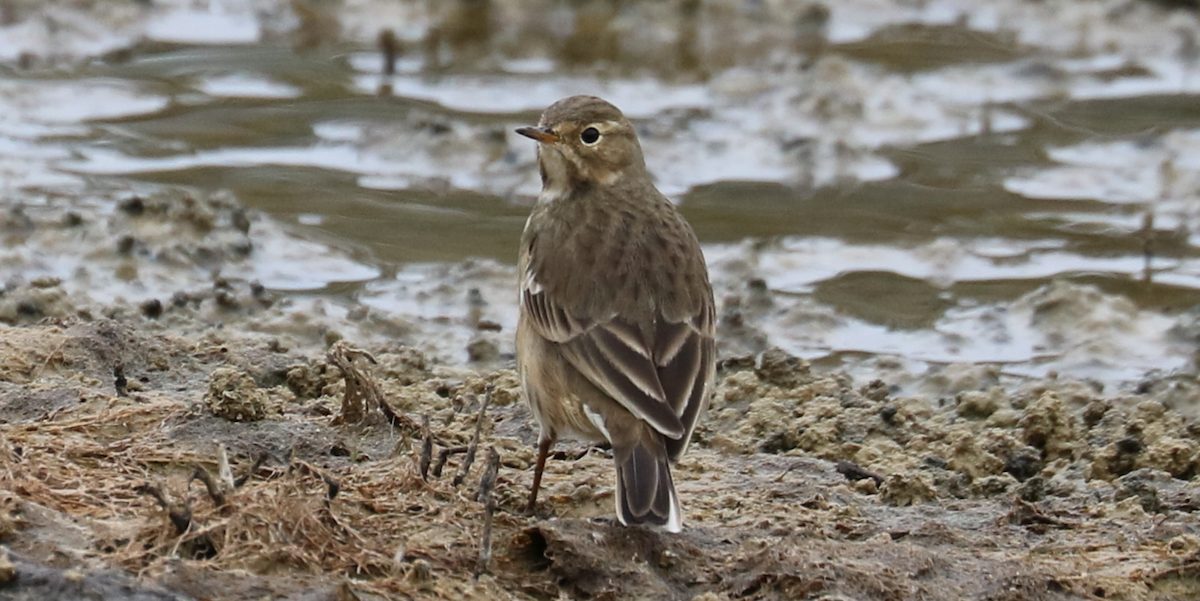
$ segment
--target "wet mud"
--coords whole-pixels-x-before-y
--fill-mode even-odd
[[[374,344],[346,356],[347,343],[287,351],[228,327],[221,338],[151,331],[150,318],[134,311],[128,319],[73,317],[0,327],[0,474],[4,492],[0,526],[9,566],[0,590],[13,598],[67,598],[69,590],[89,590],[117,599],[246,599],[270,590],[274,598],[621,599],[1176,599],[1200,593],[1200,487],[1196,483],[1200,425],[1175,406],[1195,406],[1196,381],[1147,380],[1137,394],[1106,395],[1083,382],[1043,381],[1013,392],[994,387],[939,399],[893,396],[882,381],[856,388],[844,374],[816,374],[805,361],[778,350],[724,360],[709,414],[674,475],[688,515],[682,535],[614,524],[611,456],[602,449],[562,443],[549,464],[538,516],[523,516],[536,434],[511,369],[473,371],[439,364],[403,345]],[[349,422],[345,368],[376,392]],[[487,514],[491,513],[490,551],[480,560]],[[484,465],[495,450],[495,475]]]
[[[744,3],[475,2],[65,2],[0,1],[0,176],[0,599],[231,600],[519,599],[1162,600],[1200,597],[1200,381],[1196,380],[1195,165],[1196,16],[1179,2],[974,2]],[[614,472],[609,451],[563,440],[549,461],[537,515],[524,515],[537,435],[512,368],[516,234],[538,185],[533,149],[508,133],[561,94],[596,90],[630,109],[660,184],[698,227],[719,299],[719,374],[709,410],[674,475],[686,514],[680,535],[613,523]],[[374,43],[390,34],[396,62],[385,76]]]

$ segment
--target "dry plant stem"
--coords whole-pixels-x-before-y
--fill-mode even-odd
[[[218,443],[218,455],[217,460],[218,468],[217,475],[223,487],[227,490],[232,490],[234,487],[234,480],[226,446],[222,443]]]
[[[432,452],[433,442],[429,416],[427,414],[422,416],[422,443],[419,461],[419,469],[422,480],[428,481],[430,464],[432,460]]]
[[[378,400],[380,409],[388,422],[392,427],[401,428],[408,432],[416,432],[418,427],[414,420],[406,416],[398,414],[390,405],[382,395]]]
[[[1200,562],[1192,562],[1175,567],[1166,569],[1151,575],[1150,580],[1159,580],[1171,575],[1178,575],[1182,577],[1183,573],[1190,570],[1200,569]]]
[[[435,478],[440,478],[445,465],[451,455],[466,453],[469,448],[465,446],[443,448],[438,454],[437,461],[436,459],[431,470],[431,476]]]
[[[334,596],[335,601],[361,601],[361,599],[353,589],[349,582],[343,581],[338,586]]]
[[[118,397],[128,397],[128,391],[127,389],[128,383],[123,370],[123,364],[118,363],[113,367],[114,383],[116,393]]]
[[[452,485],[456,487],[460,485],[465,479],[474,461],[483,423],[486,416],[487,409],[491,401],[493,388],[490,384],[488,386],[485,394],[485,398],[480,408],[472,437],[468,445],[466,456],[460,469],[453,480]]]
[[[179,535],[184,534],[191,525],[192,517],[190,508],[186,503],[176,504],[169,501],[161,485],[157,483],[145,482],[135,488],[135,491],[152,496],[157,500],[161,508],[168,512],[168,517]]]
[[[247,472],[233,481],[234,488],[239,488],[252,478],[255,473],[267,462],[270,456],[266,451],[260,453],[251,467]]]
[[[335,423],[358,423],[365,419],[371,409],[378,407],[390,425],[412,432],[417,431],[417,425],[412,419],[397,413],[387,401],[379,385],[370,373],[357,367],[356,360],[361,357],[376,365],[378,361],[368,352],[354,348],[343,342],[338,342],[327,353],[328,358],[342,371],[346,385],[342,406],[342,414],[335,419]]]
[[[339,481],[331,474],[323,469],[304,461],[293,461],[290,469],[303,471],[318,477],[324,482],[327,488],[327,495],[326,499],[327,503],[335,498],[340,491],[341,485]]]
[[[227,494],[232,491],[225,486],[223,482],[211,475],[204,467],[197,465],[192,475],[192,480],[198,479],[204,484],[211,499],[216,507],[222,507],[228,504]]]
[[[383,29],[378,36],[378,42],[383,58],[382,74],[390,76],[395,74],[395,64],[400,50],[397,38],[392,29]]]
[[[1008,513],[1006,517],[1011,522],[1018,525],[1039,524],[1044,524],[1067,529],[1079,527],[1078,523],[1059,519],[1045,514],[1034,505],[1017,497],[1014,501],[1015,508]]]
[[[52,352],[48,354],[45,360],[30,376],[29,381],[32,382],[36,381],[41,375],[44,370],[49,366],[51,362],[56,360],[56,356],[60,361],[62,358],[62,352],[66,344],[66,340],[63,340]]]
[[[1190,554],[1181,565],[1161,570],[1154,573],[1149,576],[1150,581],[1156,581],[1168,576],[1174,575],[1182,577],[1187,571],[1200,569],[1200,550]]]
[[[492,552],[491,537],[496,506],[492,496],[498,474],[500,455],[494,447],[489,447],[489,458],[483,475],[481,479],[477,500],[484,504],[484,523],[481,538],[481,545],[475,571],[475,577],[488,572]]]
[[[381,405],[382,393],[378,385],[368,373],[358,368],[355,364],[356,359],[362,357],[374,364],[376,360],[367,352],[351,347],[343,341],[339,341],[327,352],[327,356],[342,372],[345,383],[345,388],[341,408],[341,414],[335,419],[335,423],[356,424],[365,420],[369,411],[375,407]]]
[[[877,486],[882,486],[885,480],[883,476],[874,472],[870,471],[851,461],[841,460],[836,463],[835,469],[849,481],[856,481],[869,478],[873,480]]]

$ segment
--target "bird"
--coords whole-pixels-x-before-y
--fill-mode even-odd
[[[519,128],[515,132],[536,141],[542,189],[523,230],[519,251],[519,317],[516,335],[517,365],[525,399],[540,428],[534,478],[526,511],[533,516],[547,456],[561,435],[611,446],[616,472],[615,499],[617,519],[624,525],[649,524],[675,533],[682,531],[683,515],[670,470],[687,448],[712,391],[715,369],[715,308],[707,266],[696,233],[672,202],[655,187],[633,125],[617,107],[596,96],[572,96],[555,102],[544,111],[537,126]]]

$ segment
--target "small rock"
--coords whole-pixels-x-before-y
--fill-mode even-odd
[[[873,495],[878,493],[879,488],[875,480],[870,478],[863,479],[853,482],[851,486],[854,491],[860,494],[867,495]]]
[[[0,542],[6,541],[12,537],[20,530],[27,526],[27,522],[23,515],[24,509],[23,502],[16,494],[5,491],[0,491]]]
[[[151,319],[157,319],[163,314],[163,304],[157,299],[151,299],[141,303],[140,308],[141,312],[147,317]]]
[[[1168,547],[1173,553],[1186,556],[1196,554],[1200,549],[1200,537],[1190,534],[1182,534],[1171,539],[1168,543]]]
[[[977,495],[983,497],[997,497],[1005,494],[1012,488],[1018,484],[1015,478],[1005,472],[1004,474],[989,476],[973,480],[971,484],[972,491]]]
[[[58,287],[62,282],[61,278],[50,276],[41,276],[31,281],[30,285],[35,288],[44,289]]]
[[[423,590],[427,590],[432,585],[433,577],[433,572],[432,568],[428,562],[422,559],[417,559],[412,562],[411,566],[405,578],[412,584]]]
[[[499,349],[495,342],[487,338],[481,337],[477,337],[470,342],[467,346],[469,360],[473,362],[495,362],[499,357]]]
[[[806,360],[792,355],[777,347],[773,347],[763,353],[755,371],[760,380],[784,388],[791,389],[811,381],[810,365]]]
[[[956,411],[962,417],[970,419],[982,419],[990,416],[1001,408],[1009,406],[1007,395],[1002,387],[996,386],[985,392],[981,391],[971,391],[960,393],[956,398],[957,402]]]
[[[0,548],[0,585],[6,585],[14,581],[17,577],[16,566],[12,561],[6,549]]]
[[[574,489],[569,495],[572,501],[576,503],[582,503],[590,500],[595,497],[595,492],[592,487],[586,484],[581,484]]]
[[[968,475],[973,479],[994,475],[1001,473],[1006,465],[1004,461],[980,447],[977,436],[967,431],[958,431],[948,434],[948,440],[951,454],[947,462],[949,469]]]
[[[232,421],[256,421],[264,419],[270,411],[269,398],[265,391],[259,388],[249,374],[231,367],[222,367],[212,371],[208,392],[204,399],[205,404],[214,415]]]
[[[1054,392],[1046,392],[1027,407],[1018,423],[1023,430],[1024,441],[1031,446],[1041,450],[1045,459],[1072,458],[1079,439],[1079,432],[1073,416]]]
[[[1042,470],[1042,462],[1040,456],[1029,447],[1024,447],[1015,451],[1006,458],[1005,462],[1004,471],[1011,475],[1019,481],[1024,481],[1037,475]]]
[[[343,378],[341,370],[336,366],[329,363],[322,362],[314,365],[306,364],[296,365],[289,368],[286,374],[286,387],[295,395],[298,400],[313,399],[323,396],[329,390],[337,385]]]
[[[888,385],[880,379],[874,379],[859,391],[861,395],[875,402],[881,402],[887,399],[890,393]]]
[[[935,489],[924,474],[914,473],[904,473],[889,475],[880,488],[880,497],[882,501],[890,505],[899,506],[917,505],[937,499]]]
[[[1023,500],[1030,503],[1035,503],[1041,501],[1045,496],[1045,480],[1039,476],[1033,476],[1022,483],[1017,487],[1016,492],[1017,496]]]
[[[134,217],[142,215],[145,211],[146,207],[145,202],[140,196],[134,196],[119,202],[119,209],[129,215]]]
[[[894,419],[900,409],[893,405],[887,405],[880,409],[879,414],[882,420],[889,425],[895,425]]]

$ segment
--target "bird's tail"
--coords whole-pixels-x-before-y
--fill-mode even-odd
[[[662,526],[669,532],[680,532],[682,527],[682,516],[680,506],[671,475],[667,453],[659,434],[655,433],[641,437],[627,448],[618,448],[614,444],[614,455],[616,462],[616,497],[617,515],[622,524],[652,524]]]

